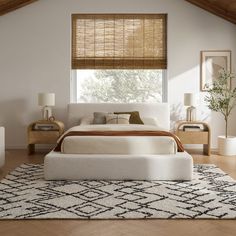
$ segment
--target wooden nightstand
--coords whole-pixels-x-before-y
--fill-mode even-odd
[[[209,126],[207,123],[199,121],[180,121],[176,123],[175,129],[175,133],[180,139],[183,144],[203,144],[203,150],[204,154],[209,156],[211,152],[210,150],[211,144],[211,131]],[[201,130],[199,131],[184,131],[183,128],[184,126],[188,126],[189,125],[195,125],[200,126]]]
[[[27,130],[28,138],[28,154],[30,155],[34,153],[35,151],[35,144],[55,144],[60,136],[63,134],[64,130],[64,124],[60,121],[39,120],[32,123],[28,126],[28,132]],[[41,127],[44,125],[48,125],[53,126],[49,129],[46,128],[48,127]]]

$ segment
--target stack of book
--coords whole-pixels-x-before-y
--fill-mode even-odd
[[[183,131],[201,131],[201,127],[200,126],[192,125],[184,125],[183,127]]]
[[[35,130],[54,130],[57,128],[52,124],[48,124],[38,123],[40,124],[35,124],[34,129]]]

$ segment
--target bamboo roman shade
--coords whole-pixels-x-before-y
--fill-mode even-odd
[[[167,14],[76,14],[72,16],[72,69],[167,69]]]

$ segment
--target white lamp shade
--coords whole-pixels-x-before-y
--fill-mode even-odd
[[[55,104],[55,94],[53,93],[39,93],[38,96],[38,105],[41,106],[54,106]]]
[[[184,96],[184,105],[187,106],[196,106],[196,97],[194,93],[185,93]]]

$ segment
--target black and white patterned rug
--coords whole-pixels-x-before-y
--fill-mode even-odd
[[[213,165],[195,165],[194,170],[194,179],[191,181],[180,181],[176,182],[172,181],[45,181],[43,178],[43,165],[23,164],[4,178],[0,183],[0,219],[108,219],[136,219],[140,218],[185,219],[201,219],[205,218],[214,219],[236,219],[236,182],[220,169]]]

